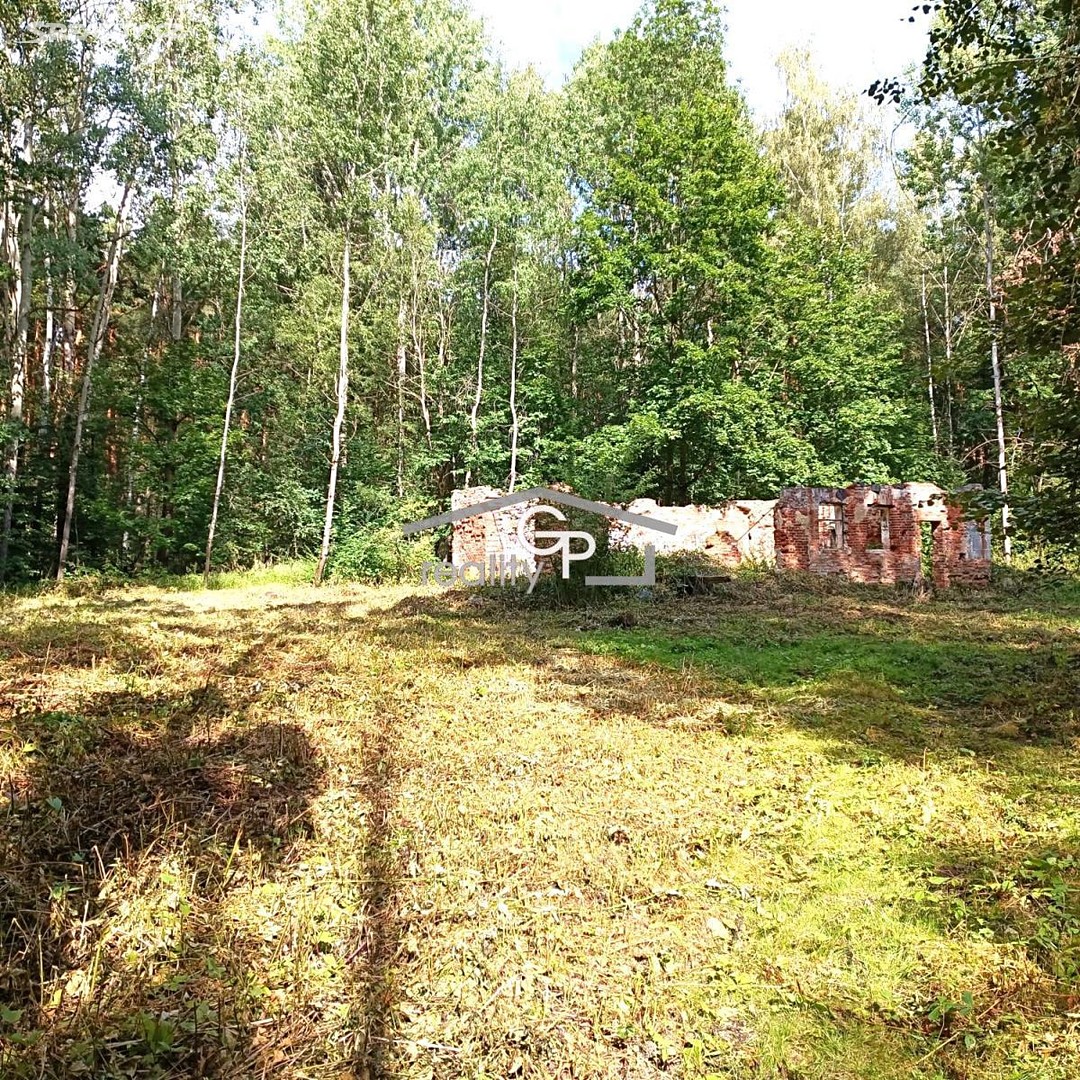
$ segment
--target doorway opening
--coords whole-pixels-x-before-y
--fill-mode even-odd
[[[940,523],[924,521],[920,523],[921,537],[920,547],[921,561],[921,575],[924,581],[933,581],[933,565],[936,536]]]

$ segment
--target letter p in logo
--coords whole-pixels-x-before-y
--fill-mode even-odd
[[[534,531],[534,540],[554,540],[552,546],[544,548],[537,547],[526,535],[527,526],[537,514],[545,513],[562,522],[567,520],[565,515],[556,508],[544,504],[530,508],[522,515],[518,523],[517,536],[522,548],[535,556],[547,556],[562,551],[562,579],[569,579],[570,562],[588,560],[596,551],[596,541],[590,533],[576,531]],[[575,553],[571,550],[571,544],[574,539],[584,540],[586,549]]]

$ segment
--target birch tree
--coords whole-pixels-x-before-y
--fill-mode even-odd
[[[928,314],[926,273],[924,269],[920,274],[921,296],[921,304],[926,350],[926,362],[928,393],[931,423],[935,452],[938,451],[940,443],[935,398],[935,385],[929,314]]]
[[[111,314],[123,247],[131,187],[130,182],[124,188],[117,206],[114,223],[105,258],[105,266],[101,279],[88,337],[71,452],[56,575],[57,582],[64,580],[67,565],[72,527],[75,511],[79,464],[82,451],[83,435],[88,415],[94,370],[104,344]]]
[[[233,357],[231,366],[219,457],[204,563],[204,580],[208,580],[211,568],[214,542],[225,476],[229,438],[236,395],[241,356],[243,306],[248,240],[248,197],[245,174],[246,165],[243,141],[244,137],[241,133],[241,143],[237,171],[237,197],[240,225],[240,233],[234,323]]]
[[[1009,491],[1005,426],[1002,383],[1002,369],[999,352],[998,306],[996,296],[994,231],[994,222],[989,190],[983,182],[982,202],[984,219],[984,260],[987,313],[989,329],[990,353],[997,448],[997,479],[1002,498],[1001,517],[1003,536],[1003,552],[1006,563],[1011,563],[1012,545],[1008,499]]]
[[[35,206],[27,172],[32,161],[33,121],[27,117],[19,125],[19,156],[23,174],[21,193],[11,184],[4,202],[4,248],[11,280],[9,288],[9,350],[11,358],[11,373],[8,418],[11,434],[4,462],[3,479],[0,488],[4,493],[3,519],[0,534],[0,583],[5,579],[7,565],[24,418],[23,414],[28,358],[28,342],[30,307],[33,288],[33,227]]]
[[[324,524],[318,564],[315,573],[314,584],[319,585],[323,582],[330,554],[335,504],[343,445],[343,430],[348,402],[349,370],[349,331],[351,276],[351,241],[347,233],[343,241],[341,304],[339,348],[339,363],[335,388],[336,407],[332,432],[332,444]]]
[[[469,421],[470,429],[472,461],[466,473],[465,486],[470,485],[479,451],[478,433],[479,429],[479,414],[484,392],[484,368],[487,348],[491,299],[491,274],[492,262],[498,240],[498,225],[492,231],[490,244],[484,259],[481,295],[481,314],[476,366],[474,397]]]
[[[25,431],[24,411],[29,357],[30,314],[34,283],[35,212],[38,193],[33,172],[37,123],[42,101],[42,48],[31,40],[28,25],[38,5],[31,3],[11,34],[13,47],[8,51],[8,27],[0,22],[0,91],[10,102],[0,113],[5,125],[0,135],[0,227],[4,287],[3,340],[10,362],[7,416],[8,431],[0,474],[0,584],[4,581],[7,569],[21,453]]]
[[[325,209],[329,237],[340,240],[342,276],[337,372],[334,387],[335,404],[322,540],[315,576],[316,585],[324,579],[330,557],[340,469],[345,449],[343,432],[349,405],[351,291],[355,277],[354,262],[362,269],[364,296],[370,296],[379,281],[383,252],[394,242],[393,213],[407,179],[415,143],[415,130],[422,117],[423,50],[418,38],[417,12],[404,0],[371,5],[355,0],[332,0],[311,15],[292,57],[293,137],[301,150],[296,159],[311,162],[309,177],[314,193]],[[363,264],[356,259],[361,244],[365,245]]]
[[[510,493],[515,490],[518,477],[518,456],[520,432],[520,418],[517,399],[519,339],[518,326],[518,275],[516,265],[512,274],[511,319],[511,339],[509,405],[511,416],[510,445],[510,467],[508,485]]]

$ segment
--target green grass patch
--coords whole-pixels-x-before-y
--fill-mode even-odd
[[[861,633],[817,633],[780,642],[763,635],[752,624],[738,628],[738,637],[673,635],[667,630],[598,631],[585,635],[583,645],[589,651],[638,663],[657,664],[676,669],[695,667],[726,681],[779,688],[817,685],[848,673],[883,682],[905,699],[921,703],[979,703],[1016,685],[1017,680],[1037,676],[1039,667],[1055,663],[1052,650],[1032,653],[1025,649],[996,645],[883,639]]]
[[[611,594],[585,608],[495,597],[239,579],[215,590],[142,588],[73,598],[55,590],[11,599],[0,619],[0,1077],[174,1077],[607,1077],[812,1080],[1069,1080],[1080,1071],[1080,872],[1079,609],[1067,594],[999,591],[928,601],[883,590],[807,586],[761,574],[714,595],[643,603]]]

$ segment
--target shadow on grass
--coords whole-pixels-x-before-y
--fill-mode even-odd
[[[553,651],[603,658],[615,665],[619,676],[600,687],[594,671],[576,672],[570,664],[550,677],[552,682],[602,692],[611,706],[640,715],[640,700],[665,691],[670,672],[693,681],[696,696],[757,707],[784,722],[857,746],[867,745],[867,727],[874,727],[874,748],[904,760],[920,758],[927,749],[954,753],[987,747],[1006,757],[1020,747],[1068,743],[1080,734],[1080,642],[1069,628],[1033,635],[1022,628],[981,626],[978,638],[956,641],[955,613],[895,599],[891,608],[840,610],[808,626],[799,612],[786,618],[739,611],[726,604],[691,599],[680,605],[617,605],[554,614],[483,597],[410,597],[387,612],[379,634],[389,647],[414,649],[450,669],[517,662],[550,668]],[[700,633],[702,623],[712,623],[713,633]],[[915,613],[919,622],[904,633]]]
[[[858,966],[860,954],[875,951],[882,968],[891,949],[912,968],[895,980],[895,1002],[886,993],[881,1008],[856,990],[832,992],[825,978],[805,993],[797,980],[779,987],[769,1007],[800,1012],[809,1038],[832,1044],[893,1041],[912,1075],[956,1077],[1021,1075],[996,1066],[1036,1032],[1046,1046],[1069,1054],[1065,1033],[1080,999],[1080,854],[1075,838],[1050,835],[1058,797],[1067,816],[1077,793],[1066,764],[1074,754],[1080,665],[1074,630],[1047,621],[980,617],[972,597],[951,604],[843,595],[837,605],[817,608],[811,620],[797,597],[780,606],[748,610],[725,600],[691,600],[679,605],[604,602],[585,609],[543,609],[482,596],[411,596],[365,628],[387,650],[452,681],[467,669],[481,669],[477,689],[492,695],[500,684],[499,668],[532,667],[538,714],[574,705],[582,725],[630,722],[667,729],[673,742],[686,737],[683,754],[711,746],[721,759],[725,741],[694,736],[731,734],[749,759],[760,753],[761,775],[791,787],[785,795],[751,786],[745,809],[760,797],[775,813],[747,842],[777,869],[761,876],[779,894],[799,895],[783,857],[799,856],[799,829],[836,859],[835,870],[806,863],[817,894],[860,904],[850,954],[827,962]],[[802,731],[816,738],[804,744],[806,761],[786,768],[770,758],[770,736]],[[828,800],[834,779],[848,803],[819,836],[817,798]],[[1016,803],[1025,791],[1038,790],[1041,811],[1031,816],[1040,837],[1028,838]],[[850,817],[850,829],[866,841],[865,860],[828,831]],[[752,984],[770,982],[769,967],[752,958],[742,972]],[[949,787],[921,824],[923,800],[939,778]],[[874,785],[881,767],[887,774],[884,819],[876,817]],[[873,938],[878,912],[904,927],[892,938]],[[1015,1052],[1037,1072],[1042,1046]],[[737,813],[737,798],[717,812],[716,829],[732,824],[720,818]],[[970,801],[957,794],[965,776],[971,775]],[[808,932],[808,941],[833,932],[824,924]],[[960,849],[954,838],[965,833],[979,839]],[[447,708],[469,711],[468,698],[457,698]],[[960,816],[941,822],[946,803]],[[484,688],[484,669],[492,669],[491,686]]]
[[[25,781],[13,790],[0,857],[5,952],[10,966],[0,994],[23,1012],[20,1030],[44,1032],[38,1045],[14,1049],[35,1075],[64,1075],[74,1059],[98,1075],[200,1075],[273,1075],[281,1069],[258,1041],[254,1018],[267,1016],[261,1004],[229,1000],[245,982],[244,959],[257,945],[229,927],[226,907],[237,840],[259,849],[266,875],[279,871],[309,828],[306,812],[324,784],[324,765],[305,731],[293,724],[247,724],[246,701],[209,684],[182,695],[98,694],[74,715],[40,712],[17,716],[19,735],[31,744]],[[944,611],[937,641],[896,636],[898,620],[936,623],[939,609],[847,599],[844,611],[805,625],[795,604],[788,619],[699,600],[679,606],[606,604],[588,612],[523,609],[477,597],[413,597],[352,623],[358,634],[409,663],[431,665],[453,677],[468,669],[523,663],[537,668],[541,700],[575,703],[596,720],[616,711],[659,725],[646,705],[679,696],[691,704],[737,703],[766,721],[822,735],[826,753],[853,759],[876,754],[913,762],[928,748],[954,753],[972,745],[993,750],[998,767],[1025,782],[1039,780],[1038,760],[1023,760],[1023,751],[1056,752],[1031,741],[1069,739],[1075,717],[1074,646],[1063,636],[1027,649],[1020,630],[994,627],[982,641],[952,642]],[[346,1027],[358,1037],[352,1065],[369,1078],[386,1075],[401,932],[395,915],[401,875],[392,823],[396,774],[407,767],[397,710],[388,709],[363,747],[357,794],[368,812],[361,865],[366,908],[346,957],[355,991]],[[99,928],[112,911],[111,883],[121,875],[134,878],[171,859],[180,870],[173,943],[160,944],[159,976],[125,980],[122,943],[101,938]],[[944,928],[952,918],[953,877],[963,877],[964,902],[977,919],[983,878],[1037,874],[1039,852],[945,852],[928,843],[910,866],[927,877],[935,921]],[[222,674],[260,674],[294,634],[333,634],[348,603],[273,604],[280,621],[258,631],[241,628],[247,648]],[[990,915],[1049,971],[1023,907],[1033,902],[1027,877],[1019,907],[989,895]],[[186,607],[152,609],[165,628],[206,638]],[[26,656],[25,671],[39,670],[44,640],[13,642]],[[84,990],[97,965],[115,976],[96,996]],[[894,626],[891,638],[866,629],[867,608]],[[980,731],[1000,715],[1019,718],[1014,733]],[[103,629],[90,655],[108,655],[117,642]],[[215,735],[225,716],[236,731]],[[1045,1010],[1045,985],[1033,1006]]]
[[[983,963],[957,980],[957,973],[941,972],[922,982],[906,1008],[946,1076],[970,1076],[973,1065],[993,1043],[1009,1046],[1009,1076],[1073,1076],[1065,1061],[1075,1062],[1076,1013],[1080,1002],[1080,836],[1063,836],[1051,842],[1020,838],[1006,845],[931,843],[914,852],[897,845],[891,857],[922,883],[910,915],[935,927],[943,937],[978,941]],[[1061,1056],[1064,1071],[1044,1071],[1044,1065]]]
[[[288,860],[294,844],[310,832],[306,811],[323,784],[322,768],[307,734],[292,723],[246,725],[243,706],[211,687],[175,698],[129,694],[94,695],[78,717],[55,713],[19,717],[19,730],[27,740],[28,769],[18,782],[10,780],[0,841],[0,940],[3,952],[0,998],[5,1006],[0,1075],[215,1076],[230,1062],[259,1060],[245,1003],[236,1001],[230,988],[245,983],[244,959],[256,945],[233,926],[221,907],[233,886],[238,852],[255,853],[266,876]],[[141,932],[123,942],[100,932],[116,913],[116,892],[126,897],[122,904],[148,903]],[[211,732],[228,715],[236,729],[222,736]],[[137,965],[125,961],[125,952],[137,953]]]
[[[391,838],[391,817],[394,807],[392,788],[396,764],[396,730],[392,719],[385,714],[379,717],[375,737],[369,747],[365,747],[361,788],[367,807],[367,832],[363,858],[363,867],[367,888],[366,909],[360,936],[350,956],[362,958],[362,969],[355,981],[359,991],[351,1020],[361,1035],[355,1061],[363,1076],[372,1079],[384,1077],[387,1051],[393,1039],[392,1012],[395,996],[392,975],[400,946],[401,929],[397,912],[402,868]]]
[[[276,686],[299,639],[340,631],[348,602],[275,604],[229,611],[226,650],[212,616],[168,599],[108,598],[0,624],[0,733],[22,750],[19,763],[0,791],[0,1077],[267,1076],[287,1073],[295,1064],[349,1060],[366,1076],[380,1076],[382,1052],[392,1039],[390,969],[399,947],[394,910],[398,869],[390,832],[396,730],[388,716],[354,748],[362,767],[354,784],[366,833],[355,873],[362,879],[360,916],[343,930],[341,979],[351,987],[351,1012],[338,1020],[334,1048],[310,1037],[317,1004],[283,1014],[273,998],[279,949],[324,952],[318,926],[302,925],[303,941],[280,942],[269,915],[262,930],[253,905],[263,886],[288,882],[313,841],[310,810],[328,784],[323,750],[309,732],[289,718],[288,695],[299,691],[308,669],[301,663],[294,683]],[[111,673],[136,673],[132,686],[164,684],[164,692],[80,691],[91,677],[55,684],[56,675],[85,673],[105,663]],[[214,677],[184,690],[171,689],[206,668]],[[292,999],[307,1000],[307,988],[285,981]],[[144,626],[141,635],[124,624],[133,611]],[[195,668],[175,667],[190,653]],[[269,707],[282,722],[263,722]]]

